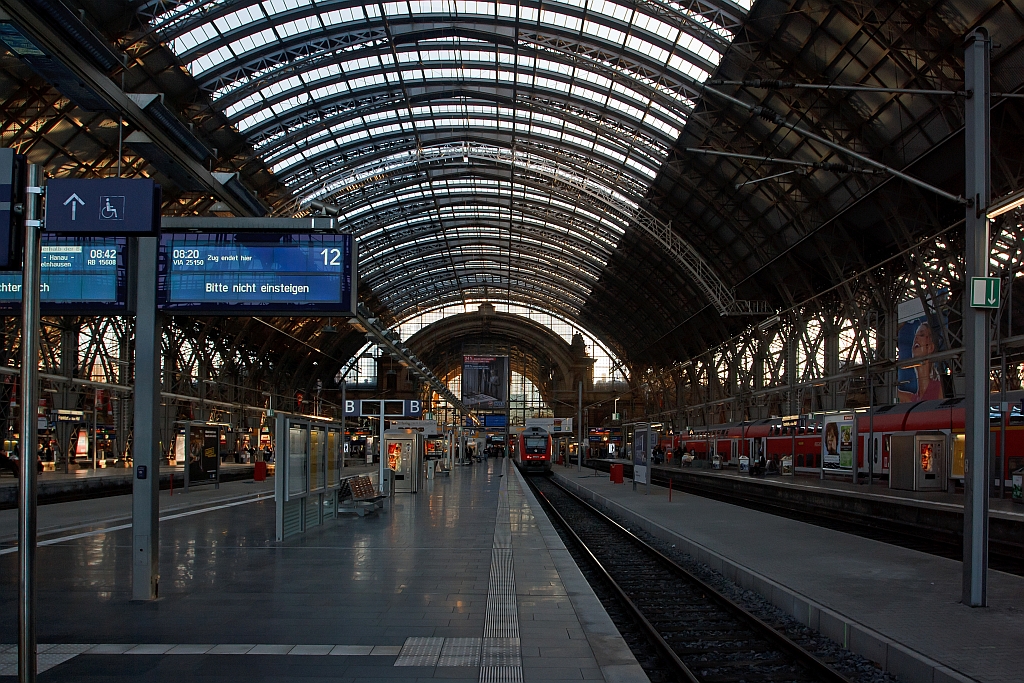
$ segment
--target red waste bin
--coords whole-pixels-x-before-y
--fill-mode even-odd
[[[262,461],[255,462],[254,477],[254,481],[265,481],[267,474],[267,463]]]
[[[623,464],[620,463],[610,464],[610,481],[614,483],[623,483]]]

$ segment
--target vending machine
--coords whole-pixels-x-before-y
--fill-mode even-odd
[[[424,439],[422,433],[416,430],[408,429],[391,429],[384,432],[383,453],[387,460],[386,468],[392,470],[393,488],[394,493],[406,492],[416,493],[421,485],[423,465]]]

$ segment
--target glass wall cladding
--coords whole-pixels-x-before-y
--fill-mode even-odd
[[[307,470],[308,460],[308,444],[307,439],[308,431],[305,425],[292,425],[289,429],[288,476],[288,491],[289,497],[298,497],[306,495],[308,488]]]
[[[338,483],[340,474],[339,467],[342,457],[340,452],[343,439],[339,430],[333,429],[329,429],[327,434],[326,467],[326,484],[328,488],[333,487]]]
[[[310,492],[317,492],[325,489],[326,477],[325,469],[326,467],[326,442],[324,430],[321,428],[314,427],[310,429]]]
[[[508,303],[492,301],[492,305],[499,312],[522,316],[549,329],[571,345],[574,334],[580,334],[584,341],[588,355],[595,360],[594,375],[594,382],[622,381],[626,379],[619,359],[615,356],[589,332],[548,312]],[[402,339],[407,340],[424,328],[432,324],[454,315],[476,312],[480,304],[487,301],[470,301],[464,303],[442,307],[421,313],[404,321],[396,328]]]

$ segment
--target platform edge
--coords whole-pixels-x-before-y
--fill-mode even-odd
[[[975,680],[831,609],[755,571],[644,517],[632,510],[589,489],[566,477],[555,473],[560,482],[582,497],[613,510],[623,518],[664,541],[677,544],[682,551],[715,570],[744,589],[752,590],[806,626],[819,632],[851,651],[868,659],[906,683],[975,683]]]

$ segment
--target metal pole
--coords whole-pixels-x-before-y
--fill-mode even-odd
[[[98,451],[97,414],[98,388],[94,388],[94,402],[92,414],[93,420],[92,430],[93,462],[93,472],[95,473],[98,468]]]
[[[578,451],[577,455],[578,465],[578,474],[581,474],[582,469],[583,449],[582,428],[583,430],[582,413],[582,404],[583,382],[579,380],[578,385],[578,408],[577,423]]]
[[[966,193],[973,205],[966,209],[966,245],[964,282],[968,289],[963,302],[964,358],[966,387],[964,525],[962,603],[971,606],[987,605],[988,485],[987,457],[989,394],[988,376],[989,362],[989,316],[987,310],[972,308],[969,288],[972,277],[986,277],[989,269],[989,222],[985,212],[990,196],[989,173],[990,130],[989,125],[989,62],[990,42],[988,32],[980,27],[967,40],[965,52],[965,88],[974,93],[965,103],[965,151]]]
[[[25,204],[22,312],[20,419],[21,423],[19,499],[19,553],[18,674],[20,683],[32,683],[36,682],[37,664],[35,617],[35,593],[37,533],[37,473],[36,468],[38,386],[39,339],[40,257],[42,167],[32,163],[28,168]]]
[[[162,321],[156,307],[158,237],[139,237],[137,241],[137,287],[135,343],[135,399],[134,408],[132,532],[133,542],[132,587],[132,600],[147,601],[158,597],[159,570],[159,451],[157,429],[161,382],[161,352]],[[185,469],[189,467],[187,455]],[[186,438],[191,438],[190,429]]]
[[[342,376],[341,387],[342,423],[342,456],[342,469],[344,468],[345,450],[346,446],[349,445],[349,441],[347,437],[346,394],[347,386],[347,374]]]
[[[378,443],[379,465],[379,487],[383,495],[383,487],[385,480],[385,466],[386,458],[384,450],[384,414],[385,404],[384,400],[380,400],[379,425],[379,439]],[[389,496],[391,495],[390,482],[387,494]]]

